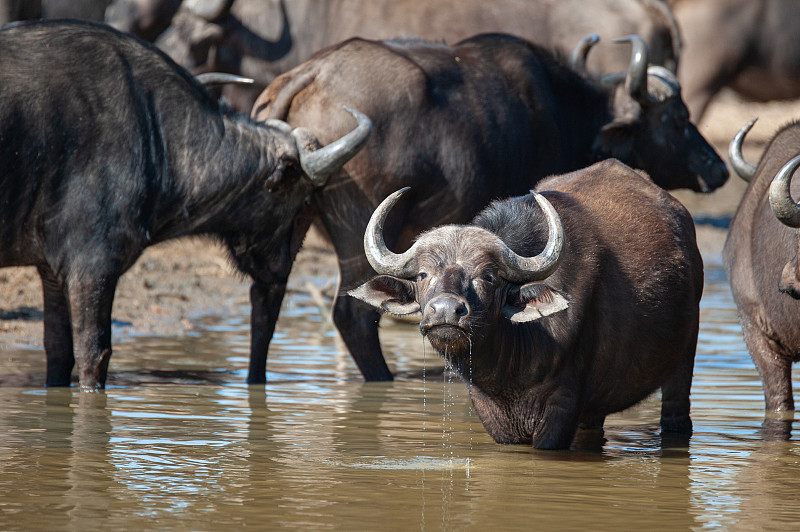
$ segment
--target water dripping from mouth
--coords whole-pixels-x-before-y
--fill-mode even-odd
[[[469,344],[469,352],[468,365],[469,369],[468,388],[470,392],[473,384],[473,352],[472,336],[470,335],[468,336]],[[473,449],[473,435],[472,424],[470,420],[469,425],[469,442],[470,454]],[[469,477],[469,459],[468,457],[467,468],[467,477]],[[470,413],[471,413],[472,407],[472,403],[470,399],[469,406]]]
[[[426,379],[427,357],[427,352],[426,343],[424,337],[421,338],[423,346],[423,366],[422,370],[423,390],[422,389],[423,396],[423,419],[422,424],[423,436],[424,436],[426,432],[427,406],[427,383]],[[423,437],[422,440],[422,446],[424,451],[425,445],[425,438]]]
[[[442,443],[442,459],[453,461],[453,447],[452,443],[453,431],[452,421],[454,400],[452,395],[453,371],[453,367],[450,361],[449,353],[445,350],[445,373],[447,377],[446,382],[443,382],[443,411],[442,428],[443,432]]]

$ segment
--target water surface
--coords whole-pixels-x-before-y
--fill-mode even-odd
[[[795,434],[785,442],[763,434],[763,391],[742,339],[734,306],[722,270],[709,268],[702,308],[701,329],[692,397],[695,432],[690,441],[662,441],[658,425],[660,404],[657,396],[628,411],[608,418],[601,450],[548,452],[494,444],[470,409],[465,385],[448,373],[414,326],[384,321],[382,339],[387,359],[399,378],[391,383],[364,383],[333,329],[309,299],[295,294],[282,316],[271,352],[267,387],[245,385],[249,336],[247,309],[228,319],[203,318],[193,332],[180,338],[141,338],[126,336],[116,342],[109,389],[100,394],[27,386],[0,387],[0,530],[67,530],[124,529],[171,530],[310,529],[513,530],[606,529],[611,530],[796,529],[800,522],[800,442]],[[0,350],[0,373],[38,376],[44,372],[44,354],[38,350]]]

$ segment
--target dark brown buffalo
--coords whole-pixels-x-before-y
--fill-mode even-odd
[[[239,269],[262,281],[291,267],[293,223],[315,189],[354,155],[370,133],[369,119],[357,113],[359,126],[345,137],[321,149],[311,132],[276,121],[257,123],[221,104],[186,72],[153,47],[104,25],[67,21],[23,22],[0,30],[0,196],[0,266],[35,266],[41,276],[44,295],[44,342],[47,359],[47,385],[68,386],[73,365],[77,364],[81,388],[103,387],[111,352],[111,311],[117,281],[148,246],[179,236],[208,234],[225,243]]]
[[[363,240],[368,259],[379,275],[349,293],[385,312],[400,315],[421,312],[420,331],[468,383],[473,407],[488,433],[499,443],[530,443],[538,449],[568,448],[578,428],[601,428],[607,415],[633,406],[661,387],[662,393],[661,427],[666,432],[691,432],[690,392],[699,320],[699,305],[703,284],[703,263],[696,245],[693,221],[686,208],[643,175],[612,159],[570,174],[547,178],[536,187],[542,193],[493,202],[468,225],[447,225],[423,233],[406,253],[396,255],[385,246],[382,228],[387,214],[402,191],[391,195],[373,214]]]
[[[724,87],[730,87],[744,97],[760,101],[800,97],[800,3],[795,0],[673,0],[670,4],[678,21],[681,32],[682,51],[679,78],[684,89],[685,98],[693,120],[699,121],[713,96]]]
[[[510,35],[481,35],[452,46],[415,41],[383,42],[354,39],[331,48],[279,78],[258,99],[254,112],[259,119],[276,118],[307,127],[324,140],[338,136],[346,124],[330,120],[328,109],[346,104],[364,110],[376,125],[372,138],[346,171],[338,174],[313,198],[312,207],[331,237],[339,259],[342,288],[352,288],[373,274],[361,250],[362,233],[372,212],[384,196],[406,185],[413,189],[394,212],[386,233],[391,242],[405,248],[419,232],[441,223],[465,223],[494,198],[523,194],[544,176],[575,170],[612,156],[646,172],[662,187],[712,191],[724,183],[728,174],[722,161],[689,121],[676,79],[659,66],[646,69],[646,46],[637,46],[625,83],[603,83],[585,79],[544,49]],[[392,378],[380,351],[376,311],[350,298],[337,297],[332,318],[364,376],[369,380]],[[264,311],[254,311],[253,338],[249,379],[252,383],[264,381],[265,359],[284,289],[283,282],[258,288]],[[295,227],[301,234],[308,227],[298,223]]]
[[[184,4],[174,18],[170,28],[159,41],[159,46],[179,63],[195,73],[210,71],[228,72],[253,78],[263,87],[278,75],[294,67],[322,48],[355,36],[373,39],[404,38],[421,38],[452,43],[478,33],[489,32],[509,33],[567,53],[580,38],[589,33],[598,33],[605,43],[628,34],[641,34],[651,47],[651,61],[676,71],[679,55],[679,42],[675,21],[667,6],[659,0],[603,0],[588,2],[580,0],[363,0],[195,0]],[[628,55],[610,44],[602,44],[587,64],[590,71],[607,73],[623,70],[628,62]]]
[[[800,162],[800,124],[794,123],[783,128],[774,135],[754,170],[752,178],[731,224],[723,255],[742,325],[745,342],[762,380],[768,412],[794,411],[791,376],[792,363],[800,359],[800,269],[798,259],[799,225],[798,209],[791,197],[800,197],[800,183],[795,182],[790,186],[792,174]],[[737,145],[732,151],[740,152]],[[746,126],[743,135],[752,123]]]

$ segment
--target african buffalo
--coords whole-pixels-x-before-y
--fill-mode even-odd
[[[0,266],[36,265],[42,279],[44,294],[44,330],[48,385],[69,385],[72,366],[77,362],[81,388],[103,388],[111,350],[111,308],[117,281],[148,245],[185,235],[211,234],[227,245],[236,264],[261,282],[275,282],[273,274],[281,278],[298,243],[290,240],[293,225],[311,194],[359,150],[372,128],[368,118],[354,111],[360,126],[343,138],[322,149],[310,131],[273,120],[261,125],[224,107],[185,71],[153,47],[101,24],[47,21],[15,24],[0,31],[0,215]],[[343,126],[346,113],[338,109],[329,119]]]
[[[678,21],[682,38],[682,60],[678,73],[693,121],[699,121],[713,96],[724,87],[729,87],[746,98],[762,101],[800,97],[800,3],[795,0],[673,0],[670,4]]]
[[[627,75],[604,81],[584,78],[545,49],[509,35],[480,35],[452,46],[416,41],[372,41],[354,39],[330,48],[275,80],[256,103],[253,115],[260,119],[276,118],[312,129],[322,140],[339,136],[341,127],[326,119],[327,109],[345,104],[361,109],[374,120],[375,132],[356,161],[313,196],[312,205],[338,252],[342,288],[350,289],[373,274],[361,251],[361,238],[371,213],[385,195],[406,185],[413,189],[393,213],[386,231],[392,243],[406,248],[417,233],[438,224],[466,222],[494,198],[522,194],[544,176],[575,170],[612,156],[646,172],[662,187],[711,191],[722,185],[727,177],[726,166],[689,121],[675,76],[661,67],[647,67],[647,48],[641,40],[633,36],[634,52]],[[392,378],[381,354],[377,327],[378,313],[352,298],[340,297],[334,303],[333,319],[364,377],[369,380]],[[282,288],[260,287],[264,309],[264,322],[252,324],[253,339],[249,382],[264,382],[266,353],[283,293]],[[307,229],[299,223],[294,228],[301,233]]]
[[[590,2],[579,0],[495,0],[490,2],[474,0],[195,0],[185,2],[158,43],[175,60],[195,73],[207,71],[221,71],[252,77],[264,87],[278,75],[294,67],[322,48],[355,36],[372,39],[421,38],[452,43],[481,32],[505,32],[568,53],[576,41],[588,33],[598,33],[606,41],[629,34],[641,34],[650,45],[652,62],[676,71],[680,47],[676,23],[668,7],[659,0],[597,0]],[[588,64],[593,73],[623,71],[628,61],[627,54],[613,46],[601,45]],[[256,93],[248,99],[251,105]]]
[[[643,175],[612,159],[572,173],[553,177],[538,183],[539,194],[494,201],[468,225],[445,225],[422,234],[408,251],[398,255],[388,250],[383,238],[383,221],[403,190],[388,197],[374,213],[364,235],[364,249],[378,276],[349,293],[385,312],[400,315],[421,312],[420,331],[468,383],[472,405],[488,433],[499,443],[530,443],[538,449],[568,448],[578,428],[601,428],[606,416],[637,404],[660,387],[662,391],[661,427],[666,432],[691,432],[690,392],[699,320],[699,303],[703,286],[703,268],[690,213],[677,201]]]
[[[790,184],[792,175],[800,162],[800,123],[794,123],[780,129],[770,141],[757,166],[752,168],[752,178],[731,224],[723,255],[742,326],[745,341],[762,380],[768,412],[794,411],[791,376],[792,362],[800,359],[800,273],[798,251],[800,219],[798,208],[792,198],[800,196],[800,183]],[[740,156],[740,144],[744,135],[751,126],[751,121],[737,136],[732,151]]]

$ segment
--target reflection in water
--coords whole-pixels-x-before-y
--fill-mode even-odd
[[[113,384],[105,393],[83,394],[74,390],[15,387],[0,387],[0,529],[85,530],[99,527],[203,530],[257,528],[347,529],[362,525],[392,529],[596,529],[614,529],[785,528],[799,521],[800,445],[785,428],[793,422],[782,420],[778,431],[786,440],[765,437],[761,384],[742,341],[734,307],[721,270],[708,271],[692,400],[695,432],[690,441],[662,439],[658,425],[660,400],[656,397],[607,420],[605,431],[582,435],[581,445],[569,452],[535,451],[527,447],[495,445],[470,409],[466,386],[441,368],[441,361],[426,350],[415,326],[386,323],[382,333],[386,354],[400,378],[391,383],[365,383],[313,306],[296,302],[283,318],[270,356],[268,388],[245,385],[248,345],[246,314],[222,323],[206,320],[196,333],[183,338],[129,338],[117,344],[112,369]],[[0,368],[12,367],[27,375],[43,373],[44,357],[37,351],[0,351]]]

